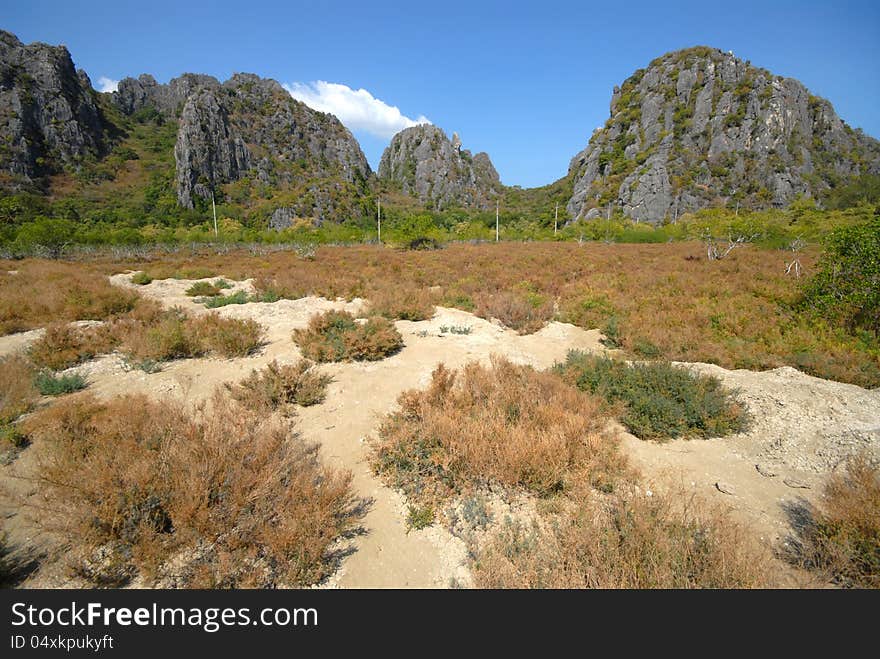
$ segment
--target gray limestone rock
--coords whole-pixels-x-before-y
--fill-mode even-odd
[[[429,203],[438,210],[454,206],[488,208],[494,205],[494,200],[502,188],[498,174],[486,153],[471,154],[468,150],[460,150],[460,140],[451,141],[441,129],[432,125],[420,125],[403,130],[395,135],[381,158],[378,174],[380,179],[400,185],[404,193],[417,197],[423,203]]]
[[[663,55],[613,90],[610,117],[603,128],[593,133],[588,146],[571,160],[569,171],[574,190],[566,208],[571,217],[585,220],[595,208],[612,204],[634,219],[656,224],[693,210],[738,200],[746,208],[784,207],[799,195],[819,197],[831,187],[861,174],[880,172],[880,143],[841,121],[828,101],[814,96],[797,80],[778,77],[717,49],[698,47]]]
[[[106,133],[111,127],[98,106],[96,95],[85,72],[76,70],[69,53],[64,46],[52,46],[40,43],[23,44],[11,33],[0,30],[0,170],[10,176],[13,187],[34,183],[43,177],[66,168],[77,168],[84,158],[102,156],[108,151],[110,141]]]

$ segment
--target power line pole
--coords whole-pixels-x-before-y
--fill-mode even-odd
[[[381,245],[381,199],[377,197],[377,221],[378,241]]]
[[[555,206],[555,210],[554,229],[554,237],[557,233],[558,229],[558,201]]]
[[[496,241],[497,243],[500,239],[499,226],[499,201],[496,201]]]
[[[213,188],[211,192],[212,206],[213,216],[215,236],[216,238],[218,235],[218,226],[217,222],[216,209]]]

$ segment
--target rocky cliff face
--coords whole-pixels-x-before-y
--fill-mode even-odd
[[[175,149],[176,174],[178,201],[182,207],[192,208],[197,197],[205,199],[225,184],[247,179],[255,184],[289,192],[283,205],[271,210],[270,226],[281,230],[300,217],[319,223],[327,219],[342,219],[359,214],[358,198],[363,195],[370,168],[357,142],[348,130],[333,116],[315,111],[291,97],[277,82],[249,74],[237,74],[222,84],[210,76],[186,74],[162,86],[148,75],[122,80],[112,100],[124,113],[133,115],[146,110],[168,118],[179,117],[179,127]]]
[[[611,204],[636,220],[658,223],[690,211],[717,204],[738,202],[747,207],[785,206],[798,194],[819,198],[830,188],[863,173],[880,173],[880,143],[843,123],[828,101],[811,95],[799,81],[776,76],[714,48],[697,47],[664,55],[614,89],[609,120],[593,134],[588,146],[571,160],[569,175],[574,180],[574,192],[566,208],[572,217],[590,219],[605,213]]]
[[[125,78],[119,82],[117,89],[112,95],[113,103],[124,113],[128,115],[151,109],[166,117],[174,117],[179,116],[187,99],[195,92],[204,88],[216,90],[221,85],[215,78],[205,75],[186,73],[165,84],[159,84],[150,74],[144,74],[136,78]]]
[[[460,149],[460,142],[456,137],[451,141],[440,128],[430,125],[420,125],[403,130],[395,135],[381,158],[378,174],[379,179],[400,184],[404,193],[417,197],[423,203],[430,203],[437,209],[455,206],[486,208],[494,204],[494,199],[502,189],[498,174],[486,153],[479,153],[472,156],[469,151]]]
[[[109,126],[100,109],[88,77],[83,71],[76,71],[66,47],[36,43],[24,45],[12,34],[0,30],[0,171],[7,175],[4,183],[13,187],[21,187],[66,167],[75,167],[86,157],[101,157],[107,150],[109,140],[106,133]]]

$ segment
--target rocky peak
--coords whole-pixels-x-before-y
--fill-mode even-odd
[[[24,44],[13,34],[0,30],[0,169],[11,177],[13,186],[31,183],[43,176],[59,171],[66,167],[75,167],[87,156],[99,157],[105,153],[108,145],[105,133],[107,123],[99,108],[88,76],[75,68],[69,53],[64,46],[52,46],[40,43]]]
[[[736,200],[749,207],[784,206],[798,195],[820,197],[831,187],[860,174],[880,172],[880,143],[840,121],[829,101],[813,96],[799,81],[776,76],[719,49],[698,47],[666,54],[634,74],[612,93],[610,116],[604,127],[594,133],[587,147],[572,159],[569,171],[575,189],[567,209],[574,218],[596,217],[612,204],[634,219],[658,223],[692,210]]]
[[[404,193],[417,197],[422,203],[430,203],[438,209],[453,206],[488,208],[502,188],[498,175],[487,154],[481,152],[474,157],[470,151],[461,149],[461,141],[455,133],[452,142],[441,129],[432,125],[418,125],[404,130],[395,135],[381,158],[378,174],[380,179],[399,184]]]
[[[301,200],[279,216],[293,215],[322,221],[336,206],[329,197],[339,197],[337,181],[363,187],[371,170],[356,140],[335,116],[315,111],[291,97],[276,81],[262,78],[253,74],[238,73],[220,86],[190,79],[196,86],[183,107],[175,152],[177,171],[178,201],[183,206],[192,208],[195,196],[207,198],[216,186],[249,177],[263,184],[284,188],[307,187]],[[349,190],[354,198],[363,191]],[[182,82],[175,89],[182,90]]]
[[[215,78],[205,75],[185,73],[166,84],[159,84],[152,75],[143,74],[136,78],[125,78],[119,82],[116,92],[111,93],[113,102],[124,114],[132,115],[149,107],[167,118],[176,117],[182,110],[187,99],[200,89],[218,89],[221,85]]]

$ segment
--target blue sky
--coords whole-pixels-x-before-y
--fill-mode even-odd
[[[131,2],[96,0],[85,3],[31,0],[5,3],[0,25],[26,42],[64,43],[78,66],[86,70],[97,88],[101,77],[114,80],[148,71],[162,83],[185,71],[213,74],[222,80],[239,70],[277,79],[321,109],[337,105],[375,169],[392,131],[425,118],[450,133],[458,131],[466,148],[489,153],[505,184],[529,187],[549,183],[565,174],[571,157],[584,147],[593,129],[607,118],[611,89],[659,54],[694,45],[718,46],[777,74],[799,78],[813,93],[828,98],[846,122],[880,138],[880,2],[755,2],[751,0],[686,2],[626,0],[619,2],[459,2],[455,0],[432,3],[258,1],[201,3],[158,0]]]

